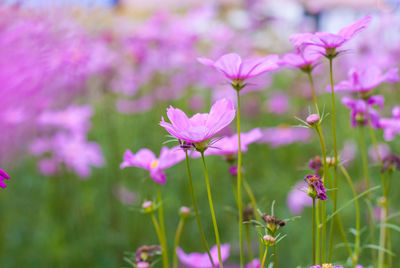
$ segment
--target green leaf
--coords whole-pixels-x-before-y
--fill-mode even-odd
[[[395,256],[395,254],[391,251],[385,248],[380,247],[379,245],[369,244],[367,245],[365,245],[364,248],[368,248],[375,249],[379,251],[382,251],[392,256]]]

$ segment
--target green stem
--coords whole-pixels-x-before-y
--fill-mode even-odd
[[[338,158],[337,142],[336,131],[336,121],[335,116],[336,118],[335,103],[334,83],[333,80],[333,59],[329,57],[330,75],[331,90],[332,110],[332,129],[334,156],[334,185],[335,191],[333,191],[333,213],[335,213],[337,208],[337,203],[338,183],[338,170],[337,172]],[[327,261],[331,262],[332,251],[333,245],[333,235],[334,225],[335,221],[331,221],[331,230],[329,240],[329,260]],[[325,259],[323,255],[323,261],[325,262]],[[337,214],[335,217],[339,217]],[[323,250],[323,254],[324,254],[324,249]],[[324,248],[324,244],[323,247]]]
[[[160,235],[161,233],[163,243],[162,244],[163,249],[162,254],[163,263],[164,267],[169,267],[167,240],[165,230],[164,216],[163,209],[163,205],[161,191],[160,186],[157,182],[156,184],[158,203],[158,215],[160,223]]]
[[[162,256],[163,266],[164,268],[168,268],[168,263],[164,256],[165,256],[164,251],[165,251],[164,244],[165,243],[163,239],[160,227],[154,214],[154,212],[151,212],[151,218],[153,222],[153,224],[155,228],[159,241],[162,247]]]
[[[358,199],[355,199],[356,217],[356,231],[355,238],[354,253],[352,257],[353,267],[354,268],[357,264],[358,258],[359,260],[360,248],[360,210],[359,203]],[[340,168],[350,187],[354,197],[355,198],[358,196],[351,178],[346,169],[341,165]]]
[[[315,236],[315,217],[315,198],[313,198],[312,213],[312,246],[313,250],[312,255],[312,262],[314,266],[316,263],[316,253]]]
[[[260,268],[264,268],[265,264],[268,251],[268,246],[265,246],[265,249],[261,264]]]
[[[177,229],[175,237],[174,246],[173,264],[173,267],[176,268],[178,267],[178,259],[176,251],[179,245],[179,243],[181,235],[185,220],[185,216],[181,216]]]
[[[328,168],[326,150],[324,139],[322,133],[321,126],[320,128],[319,122],[318,124],[315,129],[316,129],[320,142],[323,158],[323,165],[324,175],[322,179],[323,182],[326,186],[330,181],[330,174],[328,170]],[[324,224],[321,231],[322,233],[322,252],[321,256],[323,260],[324,262],[325,260],[325,255],[324,250],[325,252],[326,238],[326,225]],[[321,218],[322,222],[325,222],[326,216],[326,202],[322,202],[321,205]]]
[[[250,263],[253,259],[253,255],[251,243],[251,239],[249,227],[249,224],[246,224],[245,227],[246,237],[247,243],[248,257],[250,261]]]
[[[316,113],[320,112],[318,110],[317,99],[314,83],[311,72],[310,70],[309,72],[307,72],[308,77],[310,82],[312,94],[313,101],[315,113]]]
[[[381,214],[380,236],[379,241],[379,246],[381,249],[385,248],[386,244],[386,237],[387,239],[386,230],[387,230],[386,225],[386,218],[388,215],[389,200],[388,199],[388,191],[384,173],[380,172],[381,176],[381,181],[383,189],[384,199],[385,197],[384,204],[384,208]],[[383,165],[382,163],[382,159],[379,152],[378,148],[378,144],[372,127],[370,123],[369,122],[368,127],[370,131],[371,140],[377,157],[380,168],[381,170]],[[385,264],[385,253],[383,250],[379,250],[378,255],[378,268],[384,268]]]
[[[251,202],[255,217],[258,222],[262,222],[262,219],[259,213],[258,212],[258,208],[255,197],[252,191],[250,186],[245,178],[243,178],[243,184],[249,198]],[[259,246],[259,260],[262,256],[263,252],[263,243],[260,243]]]
[[[212,199],[211,190],[208,174],[207,168],[204,155],[204,150],[202,153],[201,151],[201,156],[203,164],[203,170],[204,168],[206,186],[207,190],[208,198],[210,209],[212,219],[217,246],[218,250],[219,266],[221,268],[223,267],[222,259],[221,254],[221,249],[219,233],[216,218]],[[241,212],[240,215],[242,214]]]
[[[317,200],[316,209],[316,245],[316,262],[319,263],[321,262],[320,255],[320,218],[319,214],[320,210],[320,200]]]
[[[274,256],[274,268],[277,268],[278,266],[277,253],[277,249],[276,244],[275,242],[273,246]]]
[[[195,213],[195,216],[198,228],[203,245],[203,246],[206,251],[212,265],[212,267],[214,267],[214,263],[206,240],[205,235],[202,228],[199,215],[197,204],[195,197],[193,184],[189,162],[189,158],[187,152],[187,150],[185,150],[186,160],[186,165],[188,176],[189,185],[192,202]]]
[[[237,94],[237,124],[238,146],[238,162],[237,183],[237,197],[239,217],[239,229],[240,251],[240,267],[243,268],[244,266],[244,259],[243,238],[243,219],[242,198],[241,194],[242,182],[242,174],[241,170],[242,164],[241,138],[240,121],[240,97],[239,90],[236,90]]]
[[[365,141],[364,130],[362,127],[359,127],[359,138],[361,151],[363,167],[363,171],[366,185],[366,188],[369,189],[370,187],[370,179],[368,167],[368,159]],[[370,212],[370,210],[368,210],[368,222],[370,233],[370,242],[371,244],[375,244],[375,239],[373,221],[373,216]],[[372,259],[373,259],[373,263],[375,263],[376,259],[375,249],[371,249]],[[372,202],[370,193],[368,193],[367,196],[367,201],[368,201],[370,205]]]

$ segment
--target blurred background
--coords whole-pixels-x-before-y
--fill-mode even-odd
[[[335,62],[335,82],[345,79],[349,69],[356,66],[375,65],[385,69],[398,66],[400,61],[400,23],[399,0],[339,0],[292,1],[250,0],[246,1],[154,0],[61,0],[0,1],[0,165],[12,178],[0,194],[0,267],[129,267],[123,258],[126,252],[135,252],[139,246],[158,243],[149,218],[140,212],[141,201],[155,198],[155,187],[147,172],[136,168],[119,169],[124,151],[129,149],[135,152],[144,147],[157,153],[168,138],[158,123],[169,105],[181,108],[189,114],[207,111],[214,101],[222,97],[235,98],[234,92],[220,74],[197,63],[196,57],[203,56],[215,59],[226,53],[236,52],[244,57],[259,56],[274,53],[281,55],[294,49],[288,38],[296,32],[330,31],[334,32],[369,13],[374,17],[371,26],[348,45],[348,51]],[[287,204],[288,194],[307,173],[307,161],[321,152],[314,133],[298,133],[294,126],[299,124],[295,117],[305,118],[312,103],[307,76],[294,69],[282,68],[257,79],[243,96],[243,112],[242,127],[245,132],[257,127],[265,130],[263,140],[251,146],[244,158],[245,175],[255,194],[261,210],[266,213],[275,199],[277,217],[284,218],[301,215],[300,219],[290,223],[282,230],[288,235],[278,246],[278,257],[281,267],[307,267],[311,254],[310,208],[294,213]],[[238,264],[237,223],[236,208],[227,164],[218,156],[209,156],[208,161],[222,242],[231,243],[231,255],[227,263]],[[171,247],[181,205],[191,207],[184,164],[180,163],[167,171],[167,184],[162,186],[169,242]],[[357,144],[357,133],[350,125],[349,111],[338,102],[339,145],[348,160],[348,166],[360,193],[363,189],[360,154]],[[186,252],[203,251],[193,217],[185,225],[181,246]],[[386,98],[386,106],[380,113],[389,118],[393,106],[399,103],[399,84],[387,84],[378,89]],[[329,82],[326,61],[315,70],[315,79],[322,104],[331,105],[325,89]],[[206,199],[200,160],[193,159],[192,165],[198,201]],[[200,209],[204,227],[211,245],[214,240],[207,202],[200,201]],[[343,222],[350,238],[350,228],[354,227],[354,211],[352,205],[342,211]],[[337,238],[335,252],[338,262],[346,260],[346,252]],[[351,198],[351,191],[343,185],[339,206]],[[392,238],[393,252],[400,254],[398,233],[394,233]],[[370,165],[373,182],[379,183],[378,166]],[[389,145],[392,151],[399,153],[400,143],[398,138]],[[257,235],[252,229],[255,253],[257,251]],[[400,186],[399,180],[394,176],[392,190]],[[400,200],[399,192],[391,191],[393,200]],[[366,253],[362,264],[368,264],[369,260]],[[233,124],[226,134],[236,130]]]

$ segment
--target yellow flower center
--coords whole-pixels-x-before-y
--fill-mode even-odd
[[[322,268],[332,268],[333,267],[332,264],[324,264],[323,263]]]
[[[156,158],[155,160],[152,161],[150,165],[151,168],[156,168],[158,166],[159,162]]]

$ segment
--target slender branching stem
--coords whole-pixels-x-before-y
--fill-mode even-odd
[[[204,150],[203,152],[202,150],[201,155],[205,177],[206,186],[211,215],[213,224],[216,241],[217,246],[218,250],[219,267],[222,268],[223,266],[221,254],[221,246],[220,239],[217,222],[216,219],[215,214],[212,197],[211,192],[211,188],[209,180],[208,172],[206,164],[204,154]]]
[[[316,205],[315,198],[313,198],[312,213],[312,246],[313,250],[312,255],[312,262],[314,266],[316,263],[316,249],[315,240],[316,230],[315,226],[316,222],[315,215],[316,211]]]
[[[165,230],[164,216],[163,209],[163,204],[160,186],[157,182],[156,186],[157,192],[158,206],[158,215],[160,223],[160,234],[162,238],[162,241],[161,246],[163,247],[162,254],[163,263],[164,267],[168,267],[169,265],[168,251],[167,240]]]
[[[214,263],[205,237],[201,224],[199,214],[197,203],[195,197],[194,190],[191,173],[188,154],[187,155],[187,150],[185,150],[186,158],[186,165],[188,176],[189,185],[192,202],[195,214],[195,216],[198,228],[202,242],[203,246],[207,253],[209,258],[212,265],[212,267],[214,267]]]
[[[173,262],[173,266],[174,268],[178,268],[178,259],[176,251],[179,245],[179,243],[181,235],[185,221],[186,216],[181,216],[177,229],[174,242],[174,247]]]
[[[160,227],[156,218],[153,211],[152,213],[151,211],[151,218],[153,222],[154,227],[156,231],[158,238],[162,248],[162,258],[163,266],[164,268],[168,268],[169,267],[168,263],[168,259],[165,258],[164,250],[165,252],[166,250],[165,246],[164,248],[165,243],[163,239],[162,233]]]
[[[260,267],[260,268],[264,268],[266,262],[266,258],[268,253],[268,246],[265,246],[265,250],[263,255],[262,260]]]

